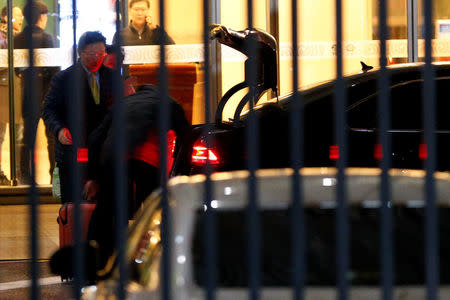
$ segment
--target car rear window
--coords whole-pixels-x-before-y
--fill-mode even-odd
[[[260,253],[260,281],[262,286],[271,287],[284,287],[291,286],[292,271],[291,214],[289,209],[283,210],[266,210],[259,213],[261,238]],[[215,211],[217,250],[217,258],[216,267],[218,287],[248,287],[249,270],[248,249],[248,233],[245,211]],[[349,277],[351,285],[378,285],[380,281],[380,244],[379,235],[380,221],[379,208],[349,207],[350,232],[350,249],[351,255]],[[424,284],[424,213],[423,208],[402,207],[393,208],[394,222],[394,239],[395,249],[394,257],[396,274],[395,281],[396,285]],[[306,208],[307,240],[307,269],[306,280],[308,285],[335,285],[335,227],[335,209]],[[206,267],[204,229],[205,220],[203,211],[197,211],[192,253],[195,282],[200,286],[205,286]],[[450,262],[450,241],[447,237],[450,232],[449,208],[440,208],[440,246],[440,254],[441,266],[448,266]],[[442,268],[440,282],[450,284],[450,268]]]

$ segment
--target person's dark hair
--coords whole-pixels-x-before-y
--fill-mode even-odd
[[[32,1],[30,5],[30,2],[27,2],[24,7],[24,14],[27,24],[36,25],[39,19],[42,14],[47,14],[48,12],[48,6],[44,3],[40,1]]]
[[[129,3],[129,8],[130,8],[137,2],[146,2],[146,3],[149,9],[150,7],[150,1],[148,0],[130,0]]]
[[[111,68],[115,68],[119,61],[122,65],[124,58],[124,52],[122,48],[117,46],[117,45],[112,44],[114,45],[106,45],[106,50],[107,56],[105,57],[104,64],[105,65]],[[116,55],[117,51],[119,51],[118,54],[119,52],[118,60]]]
[[[1,16],[2,22],[7,16],[7,6],[4,6],[1,11]],[[16,8],[17,7],[19,6],[13,5],[12,9]]]
[[[78,46],[78,53],[79,53],[84,50],[87,46],[91,44],[100,42],[104,44],[106,48],[106,38],[98,31],[88,31],[84,33],[83,33],[79,39]]]
[[[122,61],[125,55],[124,50],[120,47],[114,44],[110,44],[112,45],[106,45],[106,52],[108,55],[111,54],[116,54],[117,52],[117,50],[119,50],[119,54]]]

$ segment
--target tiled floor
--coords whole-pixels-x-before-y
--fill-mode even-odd
[[[30,237],[31,233],[29,221],[30,219],[30,207],[26,205],[0,205],[0,260],[9,260],[26,259],[31,258],[30,249]],[[59,245],[58,225],[56,221],[60,204],[47,204],[39,206],[38,225],[38,232],[39,250],[38,259],[48,259],[54,251],[58,249]]]
[[[31,288],[30,259],[29,241],[30,237],[30,207],[27,205],[0,205],[0,299],[8,299],[15,300],[30,299]],[[48,259],[54,251],[59,248],[58,224],[56,220],[60,206],[60,204],[45,204],[39,206],[38,238],[39,244],[39,260],[37,264],[38,270],[39,286],[39,299],[53,300],[54,299],[73,299],[72,294],[72,288],[70,283],[61,283],[60,277],[53,274],[49,271]]]

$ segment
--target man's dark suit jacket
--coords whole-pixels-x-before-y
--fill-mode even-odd
[[[45,99],[45,103],[43,113],[43,117],[46,127],[56,136],[55,158],[56,162],[61,163],[67,162],[73,154],[75,150],[72,146],[62,145],[58,140],[58,132],[63,128],[68,128],[74,138],[74,135],[76,126],[81,129],[81,133],[80,147],[86,147],[87,143],[87,137],[102,121],[112,104],[112,92],[113,70],[107,67],[103,66],[99,69],[100,97],[100,104],[96,105],[90,89],[86,71],[82,66],[80,61],[76,64],[56,74],[52,79],[49,91]],[[76,113],[73,107],[78,107],[81,115],[80,119],[76,120]]]

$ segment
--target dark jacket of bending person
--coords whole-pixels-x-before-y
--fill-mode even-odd
[[[130,220],[141,204],[160,183],[160,148],[158,135],[160,96],[158,89],[151,85],[144,85],[136,93],[124,98],[123,108],[125,116],[124,134],[127,141],[126,150],[126,156],[128,171],[126,175],[128,190],[127,202],[122,204],[128,211],[127,215]],[[89,137],[89,152],[88,175],[89,179],[85,186],[86,199],[96,197],[97,204],[92,216],[88,232],[88,240],[95,240],[99,246],[100,267],[104,265],[114,250],[116,215],[116,204],[114,187],[118,184],[115,180],[115,167],[117,163],[114,154],[114,144],[115,132],[112,126],[114,107],[104,119],[102,123]],[[170,171],[175,156],[179,147],[188,134],[190,127],[182,108],[173,98],[168,98],[169,118],[167,136],[167,171]],[[125,228],[127,224],[122,224]]]

